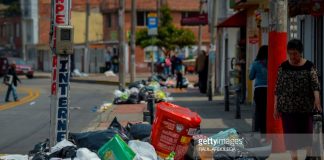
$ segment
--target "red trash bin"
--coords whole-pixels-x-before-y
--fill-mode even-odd
[[[152,144],[157,152],[157,154],[162,158],[166,158],[172,151],[176,152],[175,160],[182,160],[188,149],[192,137],[196,132],[200,125],[201,121],[200,116],[196,113],[187,108],[182,107],[166,102],[161,103],[157,104],[156,114],[154,122],[152,127],[151,140]]]

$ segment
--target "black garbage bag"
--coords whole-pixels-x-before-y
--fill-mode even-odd
[[[144,80],[140,80],[142,81],[136,81],[129,84],[128,87],[129,89],[134,88],[140,89],[144,87],[146,85],[146,81]]]
[[[117,130],[123,134],[127,136],[129,136],[129,132],[126,128],[121,125],[117,118],[116,116],[110,124],[108,128],[106,129],[112,129]]]
[[[34,155],[32,159],[33,160],[50,160],[50,157],[44,153],[38,153]]]
[[[148,90],[149,92],[148,87],[145,87],[141,88],[138,95],[139,97],[139,101],[147,101],[148,92]]]
[[[160,81],[166,81],[168,77],[168,76],[163,74],[159,74],[158,76],[157,74],[157,79]]]
[[[35,145],[33,150],[29,151],[29,152],[28,156],[31,157],[37,157],[35,158],[40,157],[38,158],[47,157],[45,156],[46,154],[44,153],[49,152],[49,139],[47,139],[43,142],[41,142]],[[39,160],[41,160],[40,158]]]
[[[129,140],[129,138],[119,130],[114,128],[100,131],[87,132],[83,133],[70,133],[69,138],[69,140],[75,144],[79,148],[87,148],[91,151],[93,152],[97,152],[104,144],[114,137],[115,134],[117,134],[126,142],[130,141]]]
[[[139,94],[137,93],[131,93],[127,101],[127,104],[138,104],[140,102],[139,98]]]
[[[128,102],[128,100],[123,100],[119,97],[115,97],[117,98],[114,98],[113,104],[127,104]]]
[[[143,140],[148,137],[150,137],[151,132],[152,128],[151,124],[142,123],[132,124],[129,123],[128,126],[130,137],[133,140]]]
[[[72,159],[76,157],[77,148],[73,146],[68,146],[66,147],[65,147],[60,150],[49,155],[50,158],[61,158],[63,159],[68,158],[72,158]]]

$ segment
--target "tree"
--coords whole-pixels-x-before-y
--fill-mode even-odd
[[[191,30],[187,29],[177,28],[173,25],[172,20],[173,20],[171,15],[170,10],[166,5],[161,8],[161,12],[160,25],[158,29],[158,36],[154,37],[149,36],[147,28],[141,29],[137,31],[136,36],[136,45],[138,45],[142,47],[140,48],[145,48],[152,45],[156,46],[161,50],[163,51],[165,55],[168,55],[169,53],[177,48],[181,49],[187,46],[193,45],[196,43],[194,34]]]

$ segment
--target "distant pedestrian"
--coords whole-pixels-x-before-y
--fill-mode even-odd
[[[170,76],[170,72],[172,64],[169,54],[167,57],[166,55],[164,66],[164,73],[168,78]]]
[[[113,54],[115,55],[112,57],[112,68],[114,73],[118,73],[119,69],[119,65],[118,67],[119,63],[119,58],[117,54]]]
[[[198,86],[201,93],[206,93],[207,89],[207,85],[208,69],[208,56],[206,51],[201,51],[198,55],[197,59],[196,60],[196,72],[197,72],[199,77],[198,82]]]
[[[179,88],[181,91],[183,87],[183,75],[181,70],[177,70],[176,73],[177,71],[176,78],[176,88]]]
[[[267,100],[267,68],[268,50],[268,46],[264,45],[265,46],[261,46],[258,52],[257,56],[255,60],[252,64],[250,68],[249,79],[251,80],[255,80],[254,85],[254,94],[255,110],[254,117],[255,127],[253,130],[262,133],[260,134],[265,134],[266,132],[266,120]]]
[[[21,82],[16,73],[16,66],[15,64],[11,64],[8,71],[7,75],[5,77],[4,83],[8,86],[7,93],[6,92],[5,102],[9,102],[10,94],[12,91],[13,95],[14,101],[18,101],[19,100],[18,97],[17,93],[16,88],[18,84],[17,82],[18,82],[22,83]]]
[[[173,77],[176,73],[175,71],[176,69],[176,60],[177,58],[175,54],[173,54],[171,58],[171,73]]]
[[[112,62],[111,64],[112,57],[110,52],[108,51],[107,51],[104,56],[105,60],[105,67],[106,71],[107,71],[111,70]]]
[[[306,159],[310,159],[312,142],[313,125],[312,118],[314,110],[320,112],[322,111],[320,99],[320,85],[318,77],[318,73],[313,63],[307,60],[302,57],[303,49],[303,43],[299,40],[294,39],[289,41],[287,46],[288,60],[282,63],[279,69],[275,92],[274,118],[277,119],[281,116],[285,137],[285,141],[286,149],[291,151],[291,156],[293,160],[297,159],[297,150],[303,148],[307,148],[307,155]]]

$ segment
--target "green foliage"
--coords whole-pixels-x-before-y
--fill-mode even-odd
[[[8,5],[9,7],[1,14],[7,17],[13,16],[17,16],[21,15],[21,10],[19,0],[0,0],[0,4]]]
[[[187,29],[177,28],[173,25],[172,20],[171,12],[169,8],[167,6],[163,6],[161,9],[160,25],[158,29],[158,36],[154,37],[152,37],[148,36],[148,29],[146,28],[141,29],[136,32],[136,45],[138,45],[142,47],[143,48],[153,45],[157,46],[166,54],[173,50],[177,48],[182,48],[186,46],[194,45],[195,43],[195,38],[194,34],[191,30]]]

